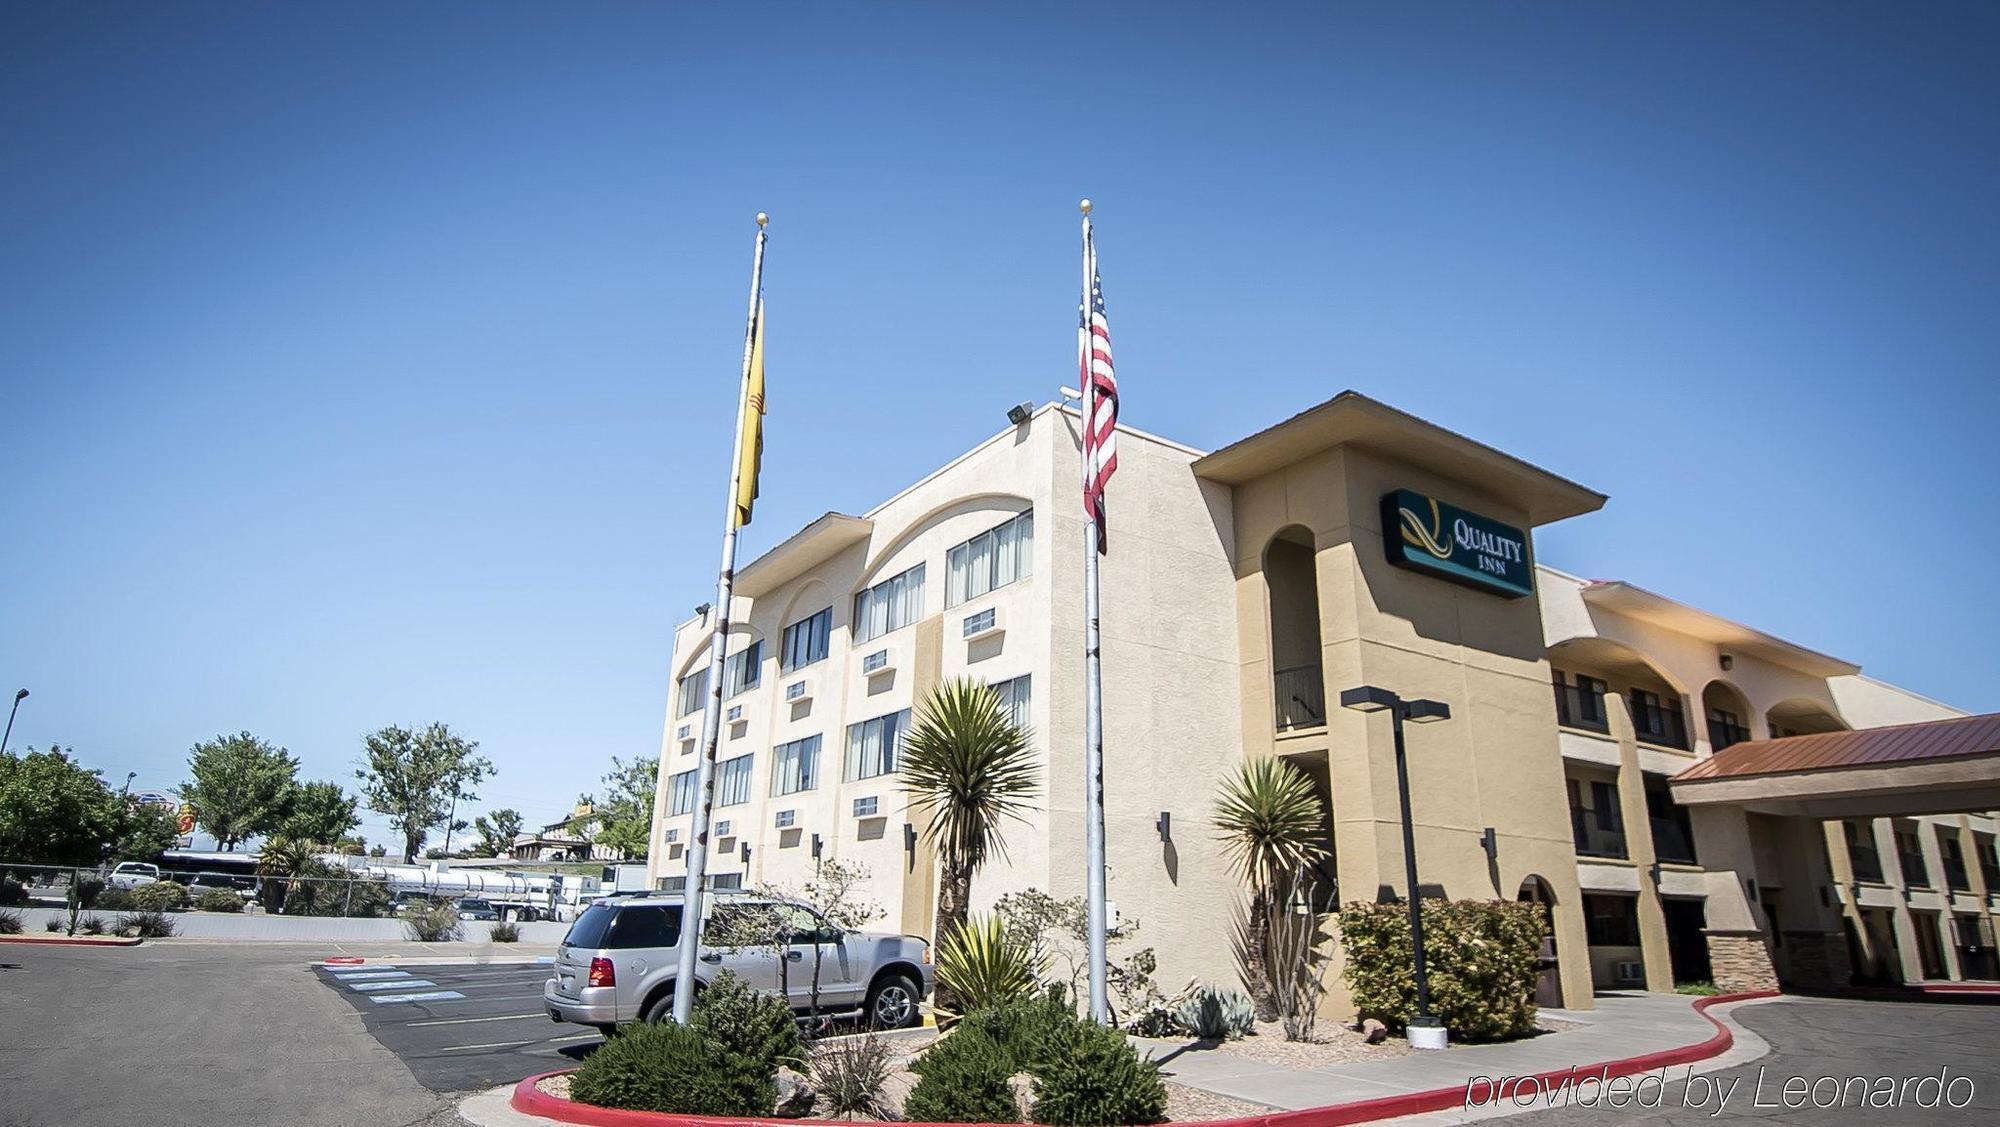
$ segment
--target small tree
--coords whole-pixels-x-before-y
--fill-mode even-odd
[[[479,842],[467,851],[474,857],[495,857],[511,848],[514,840],[523,828],[523,819],[520,813],[510,808],[503,808],[486,815],[480,815],[473,819],[472,828],[479,836]]]
[[[369,808],[384,815],[404,839],[403,859],[407,864],[416,858],[430,830],[445,825],[454,802],[477,800],[471,788],[494,771],[490,761],[474,754],[479,744],[452,733],[446,725],[433,723],[419,733],[399,726],[386,727],[364,738],[365,765],[355,772]]]
[[[1285,890],[1280,886],[1287,875],[1308,867],[1326,855],[1327,810],[1308,776],[1281,758],[1266,756],[1247,760],[1224,785],[1214,816],[1220,840],[1234,867],[1249,880],[1250,898],[1243,942],[1244,980],[1262,1020],[1276,1020],[1278,1009],[1271,980],[1270,927]]]
[[[337,848],[349,831],[360,825],[357,812],[358,798],[348,794],[337,783],[314,780],[295,787],[277,832],[285,836]]]
[[[230,850],[249,838],[276,831],[288,811],[294,792],[298,761],[285,750],[246,731],[197,744],[191,751],[188,763],[190,781],[181,785],[181,798],[195,808],[197,821],[215,837],[221,849]]]
[[[628,859],[645,859],[648,854],[659,767],[659,758],[639,758],[628,764],[613,756],[612,769],[602,780],[608,788],[606,802],[595,805],[600,827],[594,836],[593,843],[621,853]]]
[[[1529,902],[1425,899],[1422,904],[1431,1008],[1457,1038],[1474,1040],[1521,1036],[1534,1030],[1536,1008],[1533,1000],[1543,933],[1542,906]],[[1345,977],[1360,1015],[1375,1018],[1400,1029],[1415,1011],[1414,963],[1406,903],[1353,902],[1343,906],[1339,918]]]
[[[103,847],[118,834],[122,815],[116,795],[107,788],[96,771],[87,770],[60,747],[52,745],[47,751],[0,755],[0,856],[10,861],[57,865],[98,863]]]
[[[865,865],[835,859],[821,862],[813,876],[798,886],[766,884],[756,890],[769,901],[721,905],[715,910],[704,933],[704,942],[725,946],[771,946],[776,949],[781,989],[789,998],[789,954],[797,945],[810,945],[812,956],[808,1011],[817,1027],[824,956],[823,924],[844,930],[856,930],[884,914],[880,906],[862,894],[870,876]],[[798,911],[798,905],[810,909],[810,913]]]

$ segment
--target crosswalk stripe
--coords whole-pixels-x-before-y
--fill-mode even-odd
[[[436,991],[422,993],[387,995],[377,994],[369,996],[370,1000],[378,1004],[385,1004],[463,999],[464,995],[456,991]]]
[[[365,992],[388,989],[402,989],[420,987],[432,987],[438,985],[434,982],[420,979],[400,980],[374,981],[350,984],[349,989],[358,992]]]

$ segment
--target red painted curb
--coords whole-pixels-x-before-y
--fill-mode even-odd
[[[365,964],[365,959],[361,957],[336,956],[328,957],[323,961],[325,966],[356,966]]]
[[[7,935],[0,937],[0,943],[7,943],[104,947],[126,947],[137,946],[143,941],[139,938],[115,937],[86,937]]]
[[[509,1102],[515,1111],[588,1127],[805,1127],[852,1127],[847,1121],[708,1117],[603,1108],[546,1095],[536,1085],[561,1071],[528,1077],[517,1084]],[[1458,1086],[1266,1115],[1204,1121],[1207,1127],[1335,1127],[1415,1114],[1464,1108],[1469,1096],[1491,1099],[1492,1092]],[[1614,1078],[1706,1059],[1726,1051],[1734,1042],[1729,1029],[1705,1011],[1718,1004],[1777,996],[1779,991],[1758,991],[1702,997],[1692,1007],[1715,1026],[1715,1033],[1706,1040],[1648,1054],[1511,1078],[1512,1090],[1550,1091],[1558,1082],[1593,1077]]]

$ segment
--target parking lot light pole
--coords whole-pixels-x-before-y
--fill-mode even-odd
[[[1431,1013],[1424,937],[1405,746],[1404,722],[1429,723],[1450,718],[1449,705],[1428,699],[1404,700],[1394,692],[1374,686],[1362,686],[1342,691],[1340,698],[1341,707],[1363,712],[1386,712],[1390,713],[1401,813],[1409,920],[1413,948],[1416,1012],[1408,1023],[1406,1033],[1412,1049],[1444,1049],[1448,1043],[1445,1025]]]
[[[8,740],[11,736],[11,729],[21,701],[31,695],[27,688],[20,688],[15,695],[4,734],[0,734],[0,753],[4,753]]]

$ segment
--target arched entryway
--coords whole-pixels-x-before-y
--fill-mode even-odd
[[[1751,738],[1752,709],[1744,695],[1727,681],[1718,679],[1708,683],[1701,694],[1707,734],[1712,752],[1719,752],[1734,744],[1744,742]]]
[[[1522,881],[1516,900],[1539,905],[1541,909],[1543,933],[1542,945],[1538,962],[1538,977],[1535,995],[1536,1006],[1560,1008],[1564,1006],[1554,915],[1555,897],[1552,887],[1543,877],[1531,874]]]
[[[1279,732],[1321,727],[1326,724],[1325,694],[1320,637],[1320,619],[1313,537],[1309,529],[1295,525],[1280,530],[1263,552],[1263,570],[1269,596],[1269,623],[1276,727]]]

